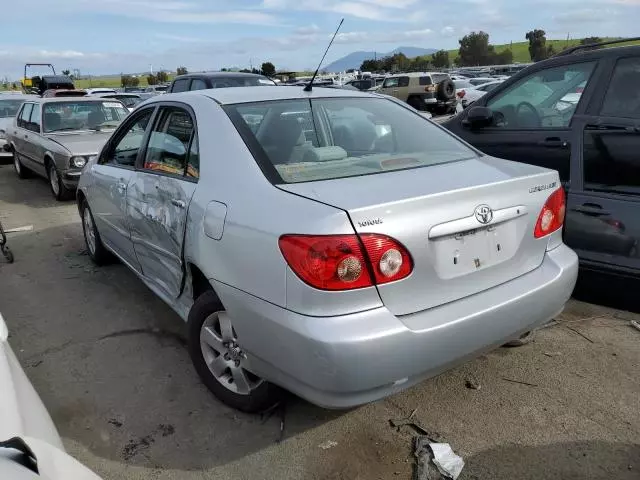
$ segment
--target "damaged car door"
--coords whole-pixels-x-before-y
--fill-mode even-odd
[[[192,113],[182,107],[171,104],[162,106],[156,116],[145,152],[139,160],[139,165],[128,189],[128,212],[134,249],[144,276],[170,298],[177,298],[182,290],[184,267],[182,254],[189,203],[197,185],[198,172],[197,167],[197,140]]]

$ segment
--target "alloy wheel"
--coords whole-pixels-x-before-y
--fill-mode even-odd
[[[95,255],[96,249],[96,241],[93,220],[89,209],[85,207],[83,214],[84,231],[86,243],[88,248],[91,255]]]
[[[51,165],[50,168],[49,172],[50,182],[53,193],[57,196],[59,195],[60,191],[60,187],[58,174],[56,169],[54,165]]]

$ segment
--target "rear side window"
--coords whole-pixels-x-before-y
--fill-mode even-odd
[[[37,133],[41,132],[40,131],[41,123],[41,108],[39,104],[34,104],[32,111],[30,116],[29,129]]]
[[[383,173],[389,171],[423,167],[477,157],[476,153],[453,136],[446,133],[421,116],[389,99],[366,98],[339,98],[279,101],[230,105],[224,108],[268,178],[275,183],[294,183]]]
[[[446,74],[434,74],[433,76],[432,74],[432,79],[435,84],[438,84],[445,80],[449,79],[449,76]]]
[[[171,90],[172,93],[177,93],[187,91],[189,90],[189,85],[190,79],[182,79],[178,80],[175,80],[173,86]]]
[[[618,60],[601,109],[601,115],[606,116],[633,118],[640,118],[640,94],[638,94],[640,86],[640,57],[632,57]]]
[[[621,128],[605,130],[599,129],[586,129],[584,135],[584,144],[583,157],[585,190],[612,191],[627,194],[640,195],[640,157],[638,153],[640,149],[640,134],[631,129]]]
[[[423,86],[432,85],[432,81],[431,77],[427,76],[423,76],[425,77],[420,77],[419,82],[420,85]]]
[[[408,87],[410,82],[410,78],[408,77],[400,77],[399,79],[398,86],[401,87]]]

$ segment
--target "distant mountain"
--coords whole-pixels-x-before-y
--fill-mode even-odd
[[[399,47],[388,53],[368,51],[360,51],[354,52],[322,68],[322,70],[325,70],[329,72],[339,72],[351,69],[358,69],[366,59],[383,58],[398,53],[402,53],[411,58],[418,56],[429,55],[437,51],[436,49],[428,49],[416,47]]]

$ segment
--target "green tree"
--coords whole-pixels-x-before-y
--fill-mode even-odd
[[[591,36],[593,37],[587,37],[580,40],[580,45],[588,45],[600,43],[602,42],[602,38],[595,36]]]
[[[529,42],[529,46],[528,48],[530,55],[531,60],[534,62],[540,61],[548,58],[550,53],[549,49],[546,45],[546,31],[539,29],[535,29],[526,33],[525,37]]]
[[[123,88],[126,87],[137,87],[139,84],[139,79],[138,77],[134,77],[130,75],[121,75],[121,85]]]
[[[151,74],[147,76],[147,81],[148,85],[152,86],[158,84],[158,80],[157,77],[152,74]]]
[[[178,67],[176,71],[177,75],[184,75],[188,73],[187,67],[181,66],[179,67]]]
[[[157,78],[158,83],[166,83],[169,79],[167,72],[163,71],[159,71],[156,75],[156,80]]]
[[[486,65],[490,63],[490,59],[493,55],[493,47],[489,45],[489,34],[482,31],[478,32],[472,32],[459,40],[460,47],[459,50],[459,55],[456,59],[456,63],[461,66],[473,66]]]
[[[507,48],[499,53],[494,53],[494,58],[492,63],[499,65],[507,65],[513,63],[513,54],[511,49]]]
[[[372,59],[368,59],[363,62],[360,68],[360,71],[372,72],[382,70],[380,63],[380,61]]]
[[[67,76],[69,76],[71,72],[70,70],[66,69],[67,70],[62,70],[62,75]]]
[[[276,68],[273,63],[269,62],[264,62],[261,67],[261,71],[262,75],[269,77],[275,76],[276,72]]]
[[[450,66],[450,62],[449,55],[448,51],[443,50],[439,50],[433,54],[432,59],[433,66],[436,68],[447,68]]]

